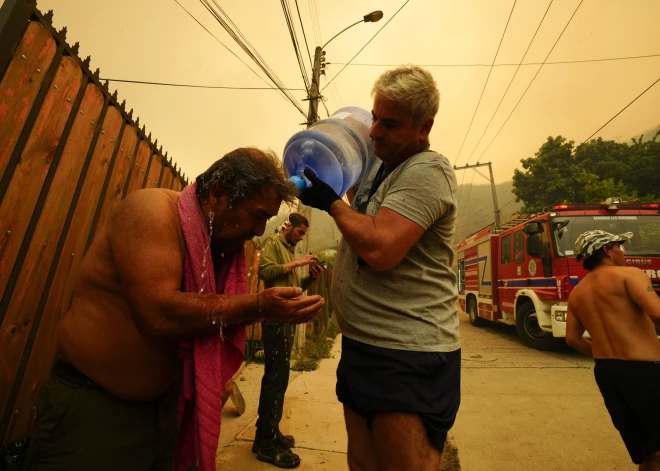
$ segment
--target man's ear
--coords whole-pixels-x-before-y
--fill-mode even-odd
[[[230,207],[230,202],[229,197],[219,184],[212,184],[209,193],[209,202],[211,206],[216,208],[220,211],[223,211]]]
[[[428,140],[429,135],[432,129],[434,122],[434,117],[428,117],[420,126],[421,134],[421,138],[425,140]]]

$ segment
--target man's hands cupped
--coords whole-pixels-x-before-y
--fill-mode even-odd
[[[257,296],[257,302],[259,310],[259,316],[264,320],[268,322],[296,324],[305,323],[321,312],[325,302],[324,298],[318,295],[302,296],[302,289],[295,287],[275,287],[260,292]]]

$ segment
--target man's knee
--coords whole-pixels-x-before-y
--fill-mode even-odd
[[[369,455],[363,450],[357,450],[353,449],[349,446],[347,454],[347,459],[350,471],[376,471],[377,469],[375,458],[375,456]]]

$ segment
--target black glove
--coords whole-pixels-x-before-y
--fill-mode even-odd
[[[318,178],[314,172],[310,169],[306,168],[303,173],[312,184],[312,186],[303,190],[300,195],[300,201],[305,205],[325,211],[329,212],[331,205],[336,201],[341,199],[330,186]]]

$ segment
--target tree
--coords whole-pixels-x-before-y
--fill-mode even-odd
[[[549,137],[533,157],[521,160],[524,171],[515,169],[513,179],[513,191],[518,201],[522,201],[524,205],[521,212],[533,213],[542,211],[545,205],[572,201],[578,198],[579,186],[575,179],[575,175],[578,171],[572,154],[574,141],[568,141],[559,135],[555,138]]]
[[[644,141],[643,137],[631,139],[631,143],[621,143],[614,141],[606,141],[601,138],[574,147],[574,141],[568,141],[561,136],[549,137],[532,158],[521,159],[523,171],[515,170],[513,178],[514,193],[519,201],[524,203],[523,212],[533,213],[542,211],[545,206],[566,202],[582,203],[591,202],[601,202],[610,197],[616,196],[625,200],[656,201],[660,195],[660,185],[656,176],[660,174],[660,129],[652,139]]]

